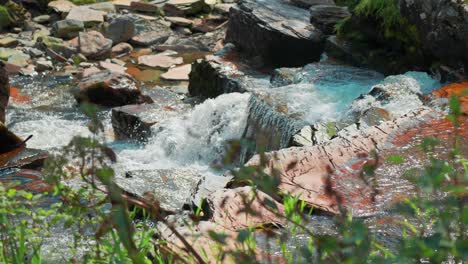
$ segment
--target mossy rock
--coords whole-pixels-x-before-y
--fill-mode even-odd
[[[3,29],[8,27],[13,24],[13,20],[8,11],[6,7],[0,5],[0,29]]]

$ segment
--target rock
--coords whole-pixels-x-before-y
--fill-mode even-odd
[[[372,107],[363,112],[359,119],[358,123],[361,125],[372,126],[376,126],[383,122],[390,120],[391,120],[391,115],[387,110],[380,108],[376,107]]]
[[[256,56],[260,55],[267,63],[271,63],[275,66],[296,66],[303,65],[309,62],[318,61],[323,51],[323,35],[321,31],[313,27],[307,19],[309,15],[306,10],[288,4],[280,0],[263,1],[257,0],[243,0],[238,5],[231,8],[229,22],[225,42],[229,42],[234,44],[248,55]]]
[[[166,14],[180,16],[194,15],[201,12],[205,8],[205,4],[203,0],[169,0],[169,1],[165,3],[163,9]]]
[[[70,58],[71,57],[77,53],[77,49],[71,46],[66,43],[62,40],[63,39],[46,36],[48,37],[39,38],[37,42],[38,46],[42,46],[43,45],[47,48],[53,51],[53,52],[66,58]],[[55,58],[57,56],[51,56]]]
[[[109,57],[111,52],[112,44],[112,40],[105,38],[100,32],[94,31],[90,31],[86,32],[79,32],[79,51],[89,59],[101,59]]]
[[[17,39],[12,37],[5,37],[0,39],[0,47],[14,47],[18,45],[18,43],[19,43]]]
[[[30,56],[26,54],[22,53],[18,54],[15,54],[9,57],[8,59],[8,63],[19,66],[20,67],[25,67],[29,64],[30,58]]]
[[[131,44],[146,47],[157,44],[161,44],[165,42],[169,37],[170,32],[160,31],[151,31],[149,32],[142,32],[135,36],[131,38],[130,42]]]
[[[41,16],[37,16],[33,18],[33,21],[40,24],[45,24],[49,22],[50,22],[51,18],[51,16],[49,15],[39,15]]]
[[[335,4],[334,0],[291,0],[292,3],[300,7],[307,8],[307,9],[311,7],[311,6],[322,5],[326,5],[335,6]]]
[[[227,16],[229,13],[230,8],[234,6],[234,4],[224,3],[218,3],[220,4],[216,4],[213,10],[213,13],[215,14],[224,15],[222,16]]]
[[[335,25],[340,21],[351,15],[347,7],[343,7],[332,5],[315,5],[310,8],[310,22],[318,28],[325,34],[330,35],[334,34],[335,30]]]
[[[320,122],[311,126],[307,126],[303,127],[300,131],[293,136],[292,141],[293,141],[292,145],[297,146],[310,146],[324,144],[328,142],[337,135],[337,131],[336,124],[332,123],[333,122],[325,123]]]
[[[437,114],[426,108],[421,108],[392,121],[388,121],[364,130],[354,130],[350,133],[343,132],[328,144],[307,147],[286,149],[266,154],[267,166],[264,171],[271,176],[274,170],[275,175],[279,175],[280,179],[279,191],[293,195],[298,195],[302,200],[318,209],[333,213],[339,213],[337,197],[346,208],[355,216],[362,216],[376,213],[376,208],[372,200],[372,191],[360,176],[359,171],[371,155],[369,154],[372,150],[381,151],[393,147],[391,142],[393,133],[403,133],[406,128],[410,128],[434,118]],[[261,164],[257,155],[246,164],[257,166]],[[336,196],[331,195],[329,190],[337,192]]]
[[[462,81],[462,82],[450,84],[432,92],[433,95],[439,98],[449,98],[454,95],[455,96],[456,96],[460,99],[461,105],[461,110],[466,116],[468,113],[468,81]]]
[[[74,38],[78,36],[80,32],[84,30],[84,24],[82,21],[67,19],[55,22],[52,27],[52,32],[55,36],[59,38],[70,39]]]
[[[7,108],[10,95],[10,93],[9,76],[4,63],[0,61],[0,123],[5,123],[6,108]]]
[[[76,5],[69,1],[65,0],[55,0],[57,1],[52,1],[48,3],[48,7],[52,9],[56,12],[61,13],[69,13],[72,9],[76,7]]]
[[[140,2],[132,1],[130,5],[130,9],[134,11],[140,12],[151,13],[151,15],[155,15],[154,14],[158,15],[163,14],[163,10],[162,12],[160,5],[152,3],[153,2]]]
[[[129,54],[133,51],[133,47],[130,44],[126,43],[120,43],[111,48],[111,55],[112,57],[116,57]]]
[[[194,22],[192,20],[182,17],[168,17],[170,16],[164,18],[171,23],[171,25],[179,26],[188,27],[192,26]]]
[[[89,8],[97,11],[101,11],[107,13],[116,13],[117,11],[115,5],[110,2],[100,2],[92,4],[86,6]]]
[[[90,74],[90,75],[82,79],[78,86],[78,90],[74,92],[75,97],[78,102],[86,101],[108,107],[112,107],[133,104],[150,103],[153,101],[147,96],[142,95],[134,79],[129,76],[108,71],[101,71],[99,72]]]
[[[45,71],[52,70],[54,69],[53,65],[51,61],[43,60],[38,60],[37,62],[36,60],[36,65],[35,70],[39,72]]]
[[[159,202],[161,209],[167,212],[173,212],[180,211],[186,204],[190,205],[191,197],[196,191],[198,185],[202,179],[202,176],[196,171],[189,169],[175,169],[161,170],[148,170],[132,171],[125,173],[125,176],[116,177],[116,184],[125,191],[139,198],[155,202],[155,201]]]
[[[250,228],[254,228],[268,224],[285,224],[285,218],[282,217],[284,210],[283,206],[266,194],[258,190],[255,197],[254,195],[252,187],[239,187],[241,188],[219,190],[207,197],[207,201],[211,212],[211,221],[221,225],[227,229],[235,231],[238,230]],[[249,214],[250,210],[256,214]]]
[[[270,79],[270,83],[275,87],[277,87],[289,85],[297,83],[298,83],[302,80],[298,77],[301,75],[297,74],[300,69],[301,68],[279,68],[274,70],[272,74]]]
[[[189,75],[189,93],[193,96],[201,96],[211,98],[213,98],[224,93],[237,92],[244,92],[245,90],[235,78],[229,77],[236,74],[235,66],[230,67],[213,60],[203,60],[201,59],[196,61],[192,65],[192,69]]]
[[[188,111],[189,107],[185,104],[181,104],[179,99],[175,94],[164,89],[154,89],[151,98],[155,101],[151,104],[139,105],[129,105],[118,107],[112,109],[112,125],[117,139],[131,139],[141,141],[145,141],[153,135],[154,128],[152,127],[157,126],[165,121],[180,115]]]
[[[173,57],[165,55],[157,54],[155,55],[148,55],[140,56],[138,59],[138,64],[150,67],[159,68],[170,68],[170,67],[175,65],[182,64],[183,62],[183,58],[181,57]]]
[[[80,21],[84,23],[85,27],[90,27],[96,24],[98,24],[104,22],[104,16],[107,14],[104,12],[91,9],[88,7],[81,6],[79,7],[75,7],[71,9],[66,18],[67,19]]]
[[[124,16],[119,16],[105,24],[103,28],[103,35],[107,38],[112,40],[113,44],[116,44],[129,41],[135,34],[135,26],[133,21],[130,17]]]
[[[192,65],[188,64],[182,66],[171,68],[165,73],[161,74],[161,78],[165,80],[174,81],[189,81],[189,75],[191,71],[191,66]]]
[[[466,51],[468,48],[468,3],[461,1],[451,1],[425,0],[402,0],[398,2],[402,16],[415,26],[418,35],[422,45],[422,48],[427,59],[431,59],[438,64],[446,65],[459,72],[461,76],[468,77],[468,55]],[[450,43],[450,48],[446,48],[448,43]]]
[[[49,156],[48,152],[43,150],[24,148],[20,148],[17,150],[9,152],[10,155],[0,154],[0,167],[13,167],[21,169],[28,169],[37,170],[42,168],[45,161]]]
[[[2,123],[4,122],[0,122],[0,154],[3,154],[14,150],[20,148],[24,147],[23,140],[16,136],[15,134],[8,130],[8,128]]]
[[[9,58],[14,55],[22,54],[22,52],[18,50],[9,48],[0,48],[0,60],[4,60],[5,62]]]
[[[3,182],[13,182],[11,181],[19,182],[19,185],[14,187],[17,189],[33,193],[42,193],[49,192],[53,191],[53,186],[50,185],[44,182],[42,172],[35,170],[24,169],[8,168],[0,169],[0,180]]]
[[[155,45],[154,48],[155,50],[162,51],[170,50],[178,52],[205,52],[209,51],[209,48],[200,42],[189,39],[182,39],[177,37],[173,37],[171,36],[162,44]]]
[[[102,69],[111,71],[112,72],[123,74],[126,72],[127,68],[120,65],[108,62],[102,61],[101,62],[100,60],[99,65]]]

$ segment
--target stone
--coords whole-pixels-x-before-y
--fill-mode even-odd
[[[102,61],[100,61],[99,64],[100,68],[105,69],[103,70],[108,70],[112,72],[123,74],[126,72],[127,68],[120,65],[108,62]]]
[[[205,52],[209,51],[209,48],[200,42],[189,39],[183,39],[176,37],[170,36],[172,37],[168,37],[164,43],[153,46],[155,50],[160,51],[170,50],[178,52]]]
[[[117,12],[116,8],[114,4],[110,2],[99,2],[92,4],[86,6],[89,8],[97,11],[101,11],[107,13],[115,13]]]
[[[308,19],[309,15],[307,10],[291,5],[281,0],[272,0],[268,1],[254,0],[246,0],[231,8],[229,21],[225,41],[233,44],[242,51],[251,56],[261,56],[265,62],[277,67],[286,66],[299,66],[319,60],[324,48],[323,42],[324,38],[322,32],[318,29],[311,25]]]
[[[77,53],[77,49],[67,43],[65,43],[62,39],[48,36],[46,37],[40,38],[37,43],[41,43],[41,45],[43,45],[47,48],[60,55],[66,58],[70,58],[71,57]]]
[[[297,148],[284,149],[266,154],[266,163],[262,163],[257,155],[245,165],[250,166],[261,166],[268,175],[278,175],[280,181],[279,188],[280,192],[298,196],[302,200],[318,209],[332,213],[339,214],[338,202],[342,203],[354,216],[363,216],[375,214],[378,210],[373,202],[372,191],[359,174],[360,169],[372,158],[371,151],[383,151],[394,146],[391,141],[393,133],[404,133],[405,129],[419,125],[438,116],[435,112],[423,107],[391,121],[384,122],[379,125],[360,130],[350,129],[351,133],[342,132],[328,144]],[[382,203],[391,204],[389,199]],[[336,195],[330,194],[331,189]]]
[[[232,189],[222,189],[210,194],[207,198],[207,202],[210,209],[211,217],[211,221],[223,226],[226,229],[234,231],[244,229],[260,227],[268,224],[285,225],[284,210],[283,206],[266,194],[257,190],[255,197],[253,188],[248,186]],[[256,214],[249,214],[250,210]]]
[[[36,60],[36,65],[35,70],[39,72],[45,71],[52,70],[54,69],[53,65],[51,61],[43,60],[38,60],[37,62]]]
[[[117,139],[130,139],[144,142],[154,135],[153,128],[166,121],[176,117],[188,111],[188,106],[179,102],[176,95],[165,90],[160,89],[156,89],[157,97],[153,97],[155,102],[151,104],[139,105],[128,105],[112,109],[112,125]]]
[[[157,54],[155,55],[146,55],[138,57],[138,64],[150,67],[157,68],[170,68],[170,67],[175,65],[182,64],[183,62],[183,58],[181,57],[173,57],[165,55]]]
[[[1,38],[0,41],[0,47],[13,47],[17,46],[19,42],[18,41],[16,38],[10,37],[6,36],[8,37]]]
[[[33,21],[40,24],[45,24],[49,22],[50,22],[51,18],[51,16],[49,15],[39,15],[41,16],[37,16],[33,18]]]
[[[86,32],[79,32],[79,51],[89,59],[101,59],[109,57],[111,52],[112,44],[112,40],[105,38],[100,32],[94,31],[90,31]]]
[[[335,4],[334,0],[291,0],[292,3],[300,7],[307,8],[307,9],[311,7],[311,6],[322,5],[326,5],[335,6]]]
[[[322,31],[325,35],[331,35],[335,33],[335,27],[337,23],[346,18],[351,16],[351,13],[349,12],[347,7],[343,7],[332,5],[316,5],[309,8],[310,14],[310,22]]]
[[[3,154],[14,150],[19,148],[23,148],[24,147],[23,140],[18,137],[7,128],[3,123],[4,122],[0,122],[0,154]]]
[[[461,105],[461,111],[466,115],[468,115],[468,81],[460,81],[462,82],[454,83],[450,84],[443,87],[432,92],[432,95],[439,98],[446,98],[448,99],[452,97],[450,96],[455,96],[459,98]]]
[[[106,38],[111,39],[114,45],[122,42],[126,42],[130,40],[134,36],[135,32],[135,26],[133,21],[130,17],[124,16],[120,16],[113,19],[104,25],[102,33]]]
[[[15,54],[9,57],[8,59],[8,63],[19,66],[20,67],[27,67],[25,66],[29,65],[30,57],[29,55],[22,53],[18,54]]]
[[[174,81],[189,81],[189,75],[191,71],[191,66],[192,65],[188,64],[182,66],[171,68],[165,73],[161,74],[161,78],[165,80]]]
[[[215,14],[224,15],[222,16],[227,16],[229,13],[230,8],[234,6],[234,4],[224,3],[218,3],[220,4],[216,4],[213,10],[213,13]]]
[[[161,44],[165,42],[169,37],[170,33],[169,32],[161,31],[151,31],[147,32],[142,32],[135,36],[131,38],[130,43],[134,45],[146,47],[157,44]]]
[[[4,60],[4,61],[8,60],[8,58],[14,55],[21,54],[22,54],[22,52],[18,50],[9,48],[5,48],[1,47],[0,50],[0,60]]]
[[[173,17],[167,16],[169,17],[165,17],[166,20],[170,22],[171,22],[172,25],[179,26],[188,27],[192,26],[194,22],[192,20],[182,17]]]
[[[49,156],[48,152],[43,150],[20,147],[17,149],[6,154],[10,155],[0,154],[0,167],[13,167],[21,169],[27,169],[38,170],[42,168],[45,161]]]
[[[157,201],[164,212],[176,212],[181,210],[186,204],[191,205],[191,197],[196,191],[196,189],[202,178],[198,171],[190,169],[169,169],[165,170],[162,169],[158,170],[143,170],[126,172],[125,176],[115,177],[116,184],[125,191],[141,199],[153,202]]]
[[[4,63],[0,61],[0,123],[5,123],[6,109],[8,105],[10,94],[9,76],[6,67],[5,63]]]
[[[69,19],[65,19],[65,20],[58,21],[53,24],[52,29],[52,34],[57,37],[59,38],[70,39],[74,38],[78,36],[80,32],[84,30],[84,23],[81,21]]]
[[[85,27],[88,27],[104,22],[104,16],[107,14],[104,12],[91,9],[88,7],[81,6],[79,7],[75,7],[71,9],[66,18],[67,19],[80,21],[84,23]]]
[[[359,118],[358,124],[362,125],[371,126],[376,126],[383,122],[390,120],[391,120],[391,115],[387,110],[377,107],[371,107],[362,113],[362,114]]]
[[[71,10],[76,7],[76,5],[69,1],[65,0],[55,0],[57,1],[52,1],[48,3],[48,7],[52,9],[56,12],[61,13],[69,13],[70,11]]]
[[[79,103],[85,101],[108,107],[112,107],[133,104],[151,103],[153,100],[149,97],[142,94],[134,79],[127,75],[115,73],[108,71],[99,71],[101,72],[92,73],[81,80],[78,86],[74,91],[75,98]]]
[[[201,12],[205,8],[205,4],[203,0],[170,0],[164,4],[163,9],[165,13],[166,14],[180,16],[194,15]]]
[[[130,9],[134,11],[141,12],[149,13],[153,15],[155,14],[158,15],[163,14],[163,12],[161,9],[160,5],[156,4],[154,4],[151,2],[140,2],[132,1],[130,5]]]
[[[300,131],[293,136],[292,141],[293,141],[292,145],[297,146],[308,146],[319,145],[327,143],[336,136],[336,130],[337,132],[336,124],[332,123],[325,123],[319,122],[313,125],[303,127]]]
[[[116,57],[125,55],[129,54],[133,51],[133,47],[130,44],[126,43],[120,43],[111,48],[111,55],[112,57]]]

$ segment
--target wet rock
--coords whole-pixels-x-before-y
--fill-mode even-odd
[[[41,169],[45,161],[49,156],[48,152],[43,150],[25,148],[20,148],[16,151],[9,152],[14,155],[12,155],[6,159],[2,159],[6,156],[4,154],[0,154],[0,167],[5,167],[36,170]]]
[[[12,37],[5,37],[0,39],[0,47],[16,47],[18,44],[19,43],[17,39]]]
[[[161,209],[167,212],[172,212],[181,211],[185,204],[190,204],[191,198],[202,178],[202,176],[196,171],[189,169],[173,169],[161,170],[144,170],[127,172],[125,176],[116,177],[116,184],[125,191],[136,196],[136,197],[154,202],[157,201],[161,207]]]
[[[301,80],[298,74],[297,74],[300,69],[301,68],[279,68],[274,70],[270,79],[270,83],[275,87],[290,85],[295,83],[299,83]]]
[[[164,121],[180,115],[189,109],[188,105],[178,103],[178,99],[175,94],[166,91],[161,89],[156,89],[152,97],[155,102],[151,104],[139,105],[130,105],[114,108],[112,110],[112,124],[115,134],[118,139],[130,139],[144,141],[151,137],[153,134],[153,126],[156,126]]]
[[[79,42],[79,51],[89,59],[101,59],[109,57],[111,52],[112,44],[112,40],[105,38],[100,32],[94,31],[90,31],[86,32],[80,32],[78,40]]]
[[[58,21],[53,24],[52,29],[52,34],[59,38],[70,39],[78,36],[80,32],[84,30],[84,24],[82,21],[67,19],[59,21]]]
[[[126,43],[120,43],[111,48],[111,55],[112,57],[116,57],[129,54],[133,51],[133,47],[130,44]]]
[[[103,35],[107,38],[112,40],[113,44],[116,44],[129,41],[135,34],[135,26],[133,21],[130,17],[124,16],[120,16],[113,19],[104,25],[103,30]]]
[[[225,227],[225,228],[233,231],[242,229],[253,228],[268,224],[285,224],[285,219],[281,217],[284,213],[284,207],[266,194],[258,190],[256,197],[254,195],[252,187],[239,187],[241,188],[219,190],[207,197],[207,201],[212,215],[210,220],[212,221]],[[248,214],[249,210],[250,210],[256,214]]]
[[[162,68],[164,69],[169,68],[175,65],[182,64],[183,62],[183,58],[181,57],[173,57],[165,55],[159,54],[155,54],[157,55],[148,55],[140,56],[138,59],[138,64],[150,67],[157,68]]]
[[[49,192],[53,190],[53,186],[46,184],[43,180],[42,173],[36,170],[23,169],[9,168],[4,169],[0,169],[0,183],[10,183],[14,181],[20,182],[19,186],[15,187],[18,189],[34,193],[40,193]]]
[[[161,44],[165,42],[169,37],[170,33],[165,31],[151,31],[149,32],[142,32],[135,36],[131,38],[130,42],[131,44],[146,47],[157,44]]]
[[[201,12],[205,8],[205,4],[203,0],[170,0],[164,5],[163,9],[166,14],[181,16],[194,15]]]
[[[52,70],[54,69],[53,64],[51,61],[43,60],[37,60],[36,63],[35,70],[39,72],[45,71]]]
[[[4,122],[0,122],[0,154],[6,153],[14,150],[20,148],[24,147],[23,140],[16,136],[15,134],[8,130],[8,128],[2,123]]]
[[[75,7],[71,9],[66,18],[67,19],[80,21],[84,23],[85,27],[90,27],[97,24],[104,22],[104,17],[106,14],[105,12],[94,10],[84,6],[78,6],[80,7]]]
[[[304,127],[297,133],[292,137],[292,146],[310,146],[324,144],[328,142],[337,135],[338,128],[337,128],[335,123],[331,122],[325,123],[319,122],[313,125]]]
[[[82,79],[78,86],[78,89],[74,93],[75,97],[78,102],[86,101],[104,106],[111,107],[133,104],[150,103],[153,101],[147,96],[142,95],[134,79],[127,75],[114,73],[107,71],[101,71],[99,72],[93,73]]]
[[[385,121],[391,120],[391,115],[387,110],[380,108],[376,107],[372,107],[367,110],[363,112],[363,113],[360,117],[358,123],[361,125],[372,126],[376,126]]]
[[[213,60],[204,60],[200,59],[193,63],[191,72],[189,75],[189,93],[193,96],[201,96],[211,98],[217,97],[219,95],[224,93],[239,92],[244,92],[245,90],[235,78],[229,76],[236,72],[234,66],[230,67]]]
[[[165,73],[161,74],[161,78],[165,80],[174,81],[189,81],[189,75],[191,71],[191,66],[192,65],[188,64],[182,66],[171,68]]]
[[[403,0],[398,2],[402,16],[408,19],[410,23],[415,25],[419,37],[426,57],[431,59],[439,64],[447,65],[456,71],[462,76],[468,76],[468,55],[466,51],[468,47],[468,3],[461,1],[451,1],[425,0]],[[448,43],[450,43],[450,48],[446,48]]]
[[[466,116],[468,113],[468,81],[464,81],[456,83],[450,84],[432,92],[433,95],[438,98],[446,98],[448,99],[452,97],[450,96],[456,96],[459,98],[461,105],[461,110]]]
[[[335,36],[329,36],[326,41],[325,48],[326,53],[331,57],[338,59],[348,64],[355,66],[365,65],[362,61],[366,61],[365,57],[355,51],[351,42],[341,39],[339,39]]]
[[[335,25],[340,21],[351,15],[347,7],[343,7],[332,5],[315,5],[310,8],[310,22],[322,31],[325,35],[332,35],[335,31]]]
[[[6,109],[8,105],[10,94],[9,76],[4,63],[0,61],[0,123],[4,123],[5,121]]]
[[[330,5],[334,6],[335,4],[334,0],[291,0],[291,2],[298,6],[305,8],[310,8],[311,6],[322,5]]]
[[[264,171],[272,176],[273,172],[280,177],[279,191],[294,195],[298,195],[300,199],[317,208],[332,213],[339,213],[338,201],[356,216],[362,216],[376,213],[376,209],[373,203],[373,190],[363,180],[358,172],[368,160],[371,151],[375,150],[380,152],[392,147],[392,134],[401,133],[407,128],[416,126],[438,116],[436,113],[426,108],[421,108],[394,120],[385,122],[367,129],[361,130],[349,129],[350,133],[343,131],[328,144],[307,147],[286,149],[265,154],[268,161]],[[260,165],[259,157],[255,156],[246,165]],[[337,195],[331,195],[330,190],[334,191]],[[351,169],[352,173],[348,173]]]
[[[15,54],[9,57],[8,59],[8,63],[21,67],[27,67],[25,66],[29,65],[30,57],[29,55],[22,53],[18,53],[20,54]]]
[[[69,1],[65,0],[55,0],[57,1],[52,1],[48,3],[48,7],[52,9],[56,12],[61,13],[69,13],[70,11],[71,10],[76,7],[76,5]]]
[[[255,56],[261,55],[265,61],[276,66],[297,66],[318,60],[323,51],[323,35],[321,31],[313,27],[308,20],[309,15],[308,11],[279,0],[264,1],[256,0],[244,0],[230,10],[230,18],[226,35],[226,41],[234,44],[247,54]]]
[[[109,62],[102,61],[100,62],[99,63],[99,67],[105,70],[108,70],[112,72],[121,74],[125,74],[125,73],[127,69],[126,67],[113,63]]]

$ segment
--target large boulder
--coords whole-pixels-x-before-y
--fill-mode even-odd
[[[5,68],[5,64],[4,63],[0,61],[0,122],[4,123],[5,122],[6,108],[7,107],[10,95],[10,90],[9,79],[8,74]]]
[[[135,25],[133,21],[130,17],[126,16],[119,16],[109,21],[109,22],[104,25],[103,30],[103,34],[106,38],[111,39],[114,45],[122,42],[126,42],[130,40],[134,36],[135,32]]]
[[[105,38],[100,32],[94,31],[87,32],[80,32],[78,39],[80,52],[84,55],[89,59],[101,59],[109,57],[111,52],[112,44],[112,40]]]
[[[261,56],[267,63],[271,63],[275,66],[296,66],[319,60],[323,50],[323,35],[321,31],[310,24],[307,10],[291,5],[284,1],[280,0],[272,0],[268,1],[256,0],[243,0],[230,9],[230,17],[226,37],[226,42],[234,43],[236,46],[249,55],[254,56]]]
[[[462,78],[468,76],[468,40],[468,3],[464,1],[417,0],[398,0],[399,6],[402,16],[406,18],[416,27],[425,55],[440,64],[440,63],[450,67],[458,73],[458,78]]]
[[[100,72],[93,73],[81,80],[76,91],[74,91],[75,98],[79,103],[85,101],[108,107],[113,107],[133,104],[152,103],[153,101],[151,98],[142,94],[135,80],[131,77],[127,75],[108,71],[98,71]]]
[[[321,30],[325,34],[330,35],[334,33],[336,24],[347,17],[351,16],[351,13],[349,12],[347,7],[344,7],[332,5],[315,5],[310,8],[310,22]]]

